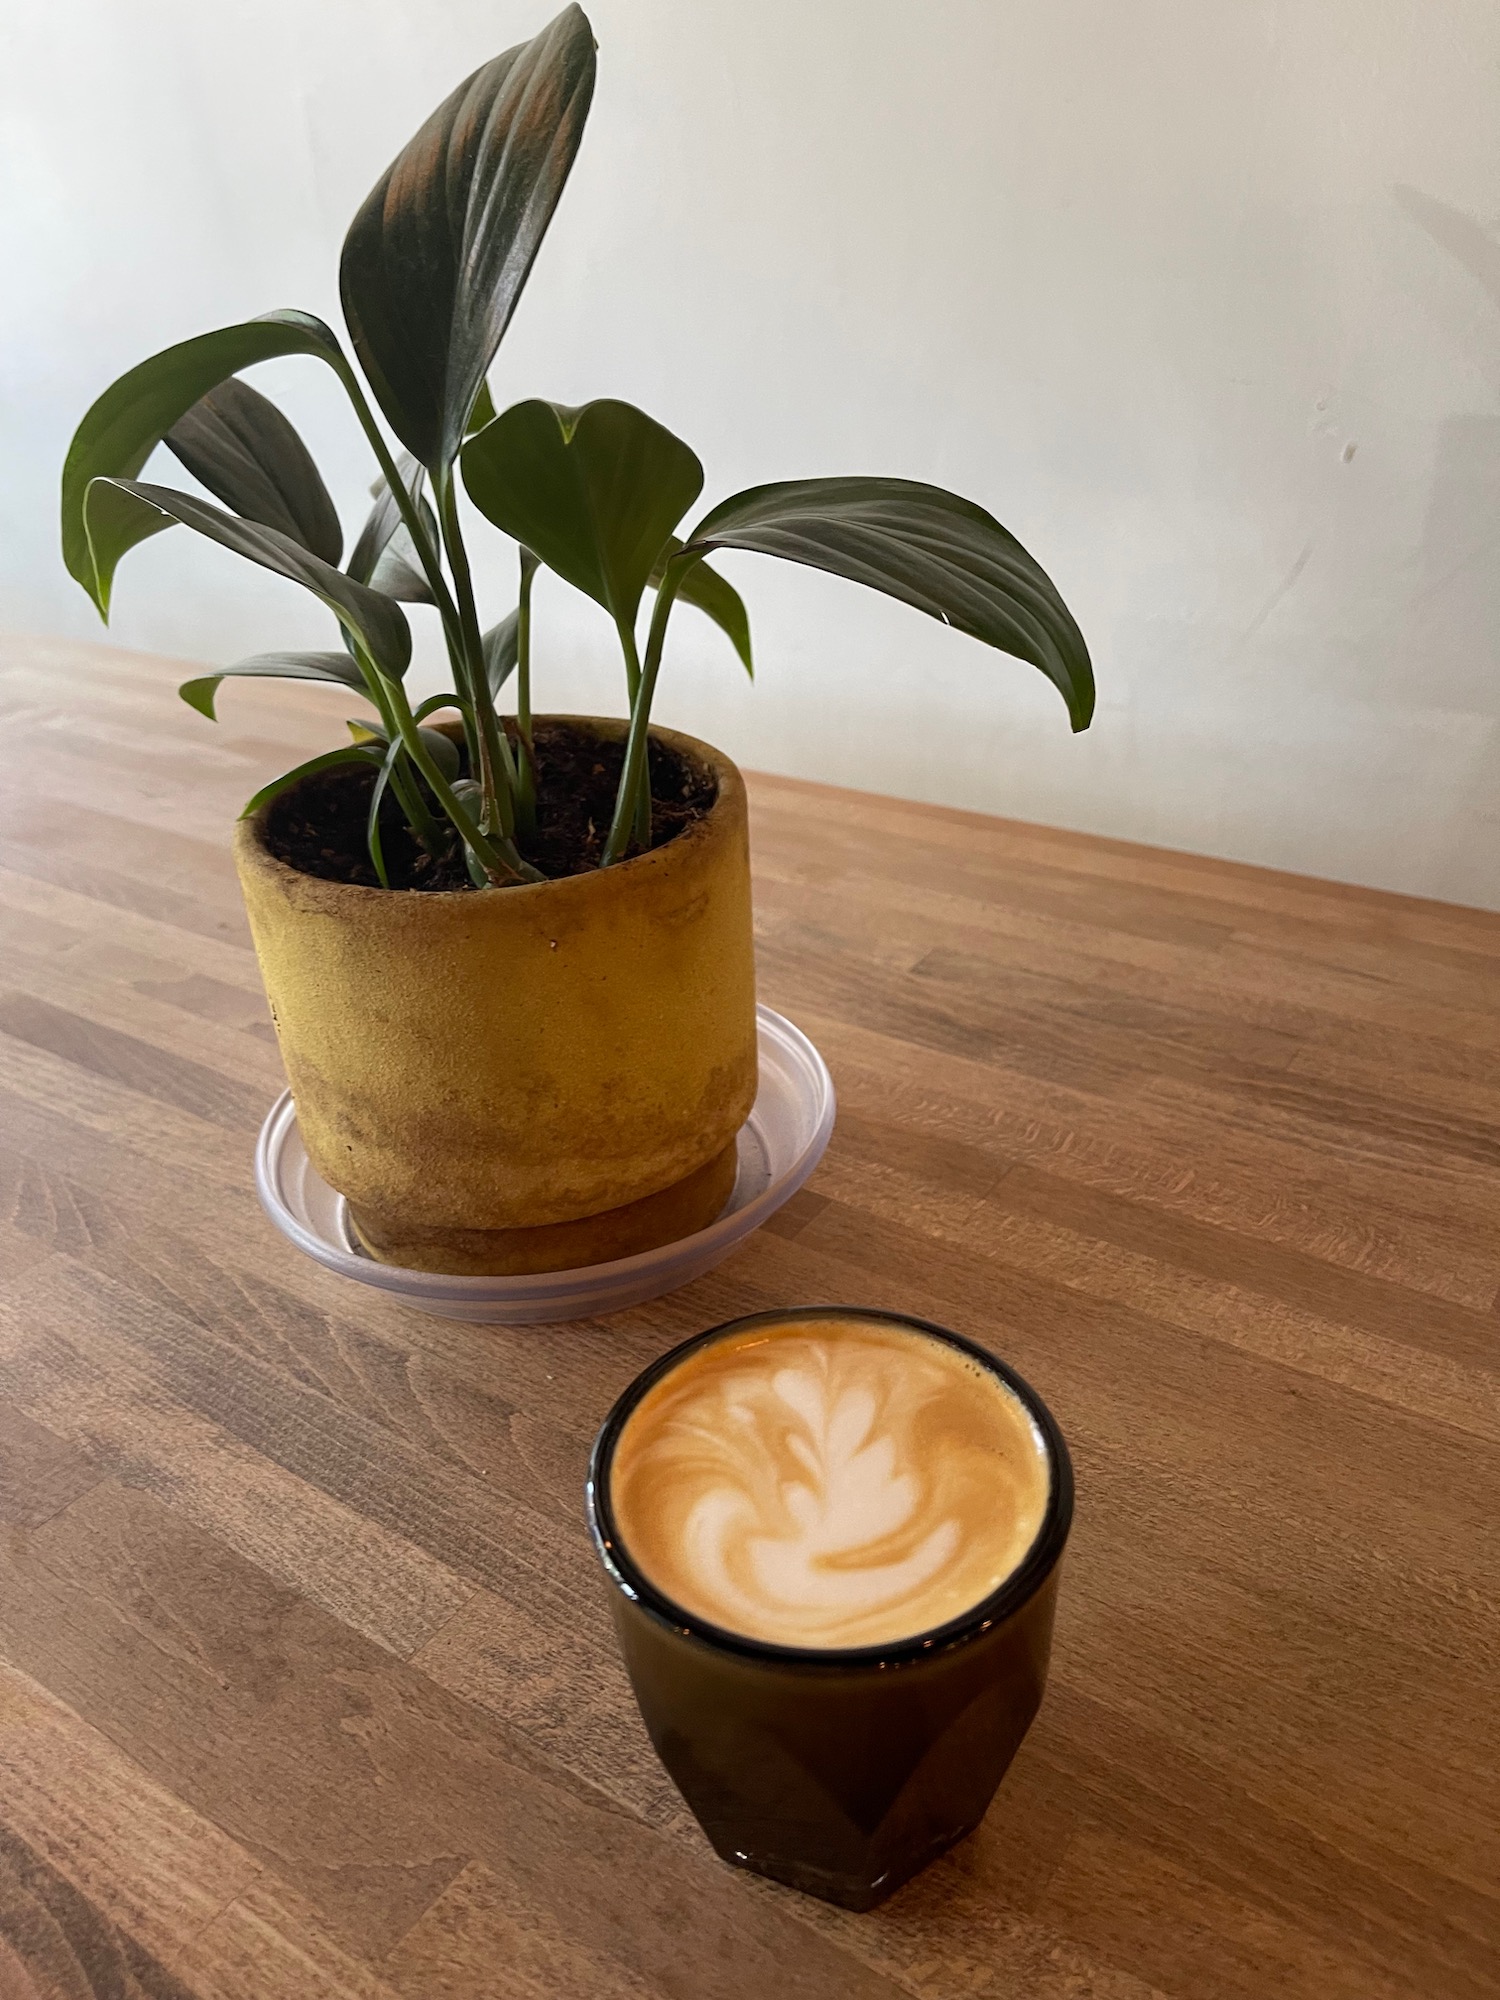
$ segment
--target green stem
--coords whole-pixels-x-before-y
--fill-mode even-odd
[[[627,684],[627,697],[632,711],[639,692],[642,671],[634,631],[630,624],[622,619],[617,621],[617,630],[625,660]]]
[[[341,352],[334,364],[409,532],[440,615],[451,669],[456,682],[462,689],[464,674],[462,621],[442,569],[440,555],[428,535],[425,520],[397,466],[356,376]],[[471,713],[465,712],[465,733],[472,769],[479,764],[479,747]]]
[[[461,531],[451,467],[433,481],[440,527],[457,594],[466,684],[465,689],[478,723],[479,770],[485,831],[510,841],[514,835],[517,776],[508,742],[498,720],[485,669],[482,642],[467,555]]]
[[[619,619],[617,629],[625,660],[628,696],[633,713],[641,685],[642,673],[634,630],[630,624]],[[633,820],[633,838],[640,847],[648,847],[650,840],[650,792],[649,775],[646,784],[638,791]]]
[[[414,835],[422,846],[435,856],[440,850],[442,838],[436,822],[421,796],[419,788],[410,784],[405,775],[393,766],[388,782]],[[389,693],[392,683],[374,668],[362,645],[345,625],[369,698],[378,711],[388,742],[399,733],[395,707]]]
[[[420,788],[409,780],[398,759],[387,782],[419,844],[435,859],[442,850],[442,837],[436,820],[422,797]]]
[[[409,532],[445,628],[457,637],[460,630],[459,613],[442,571],[439,552],[433,547],[420,512],[398,468],[356,376],[341,353],[336,368]]]
[[[529,549],[521,548],[516,638],[517,644],[516,667],[517,699],[516,727],[520,750],[517,793],[517,820],[522,832],[534,835],[536,828],[537,777],[532,715],[531,662],[530,655],[532,583],[539,562]]]
[[[426,781],[438,803],[478,859],[490,881],[497,886],[546,879],[520,857],[510,839],[481,830],[456,795],[424,744],[401,685],[381,676],[395,722],[411,760]]]
[[[690,566],[702,557],[692,553],[686,560],[676,555],[669,561],[658,589],[639,684],[632,702],[630,728],[613,818],[600,865],[607,866],[623,859],[640,822],[644,794],[645,838],[649,843],[650,811],[649,777],[647,757],[650,713],[670,612]]]

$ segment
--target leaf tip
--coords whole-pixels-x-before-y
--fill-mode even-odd
[[[181,699],[208,720],[217,722],[215,696],[221,676],[207,676],[189,680],[179,685],[178,692]]]

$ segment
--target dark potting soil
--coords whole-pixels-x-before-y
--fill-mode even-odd
[[[535,727],[538,779],[537,834],[516,841],[522,855],[550,879],[597,868],[610,825],[624,754],[624,741],[605,742],[565,721],[540,721]],[[288,866],[315,877],[364,886],[379,886],[367,847],[366,828],[375,772],[351,764],[313,775],[276,797],[266,815],[266,846]],[[711,773],[653,739],[648,749],[653,803],[651,849],[662,846],[707,813],[718,792]],[[392,888],[459,892],[473,887],[456,836],[451,851],[434,859],[412,838],[388,790],[381,809],[382,850]]]

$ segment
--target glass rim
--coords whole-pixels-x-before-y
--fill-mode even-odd
[[[676,1631],[709,1646],[753,1660],[810,1668],[884,1667],[914,1662],[967,1643],[1010,1617],[1040,1589],[1055,1568],[1067,1540],[1074,1510],[1074,1480],[1070,1453],[1055,1418],[1037,1391],[1005,1362],[977,1342],[942,1325],[908,1313],[845,1305],[811,1305],[768,1309],[724,1321],[675,1345],[638,1374],[619,1396],[602,1423],[591,1452],[585,1490],[587,1521],[594,1547],[612,1586]],[[857,1647],[812,1647],[781,1644],[734,1631],[689,1611],[648,1579],[631,1556],[616,1522],[610,1499],[608,1475],[615,1447],[627,1421],[646,1393],[695,1351],[738,1332],[805,1319],[872,1321],[908,1328],[958,1349],[996,1376],[1019,1400],[1041,1435],[1050,1474],[1048,1499],[1039,1528],[1023,1559],[995,1590],[950,1620],[910,1635]]]

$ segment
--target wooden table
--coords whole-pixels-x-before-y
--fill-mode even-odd
[[[601,1322],[507,1332],[417,1317],[320,1271],[270,1230],[251,1190],[252,1138],[280,1077],[227,854],[232,813],[272,771],[330,741],[347,700],[315,689],[229,691],[217,730],[176,703],[173,664],[51,641],[5,647],[0,1000],[0,1994],[266,2000],[545,1996],[545,2000],[1006,2000],[1457,1999],[1500,1992],[1497,1856],[1500,1171],[1500,917],[768,778],[753,785],[763,990],[824,1048],[842,1100],[833,1148],[811,1186],[721,1271],[652,1307]],[[981,1831],[873,1916],[847,1915],[720,1866],[652,1757],[614,1652],[579,1493],[590,1436],[617,1390],[664,1345],[714,1320],[774,1303],[833,1299],[916,1310],[989,1342],[1043,1390],[1074,1445],[1080,1496],[1046,1705]]]

